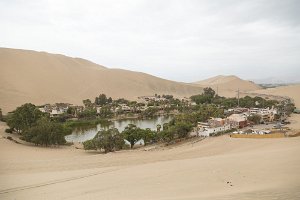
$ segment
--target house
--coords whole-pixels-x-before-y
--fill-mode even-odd
[[[199,122],[198,121],[197,130],[197,135],[199,136],[208,137],[220,132],[224,132],[231,129],[231,127],[227,120],[226,119],[218,118],[211,118],[207,123]]]
[[[57,108],[55,109],[53,109],[50,113],[50,117],[55,117],[64,113],[64,110]]]
[[[217,118],[210,118],[208,121],[209,126],[212,127],[219,127],[225,125],[228,121],[227,119]]]
[[[41,112],[46,113],[46,111],[44,107],[39,107],[41,108],[38,108]]]
[[[119,108],[123,111],[125,112],[129,112],[132,111],[132,108],[126,104],[119,104]]]
[[[250,114],[259,114],[257,113],[261,110],[258,108],[250,108],[249,110]]]
[[[247,126],[248,125],[247,121],[247,117],[243,114],[233,114],[228,117],[226,118],[229,120],[229,124],[230,124],[232,128],[243,128]]]
[[[275,120],[275,115],[278,113],[277,110],[272,107],[271,109],[268,108],[264,109],[260,109],[258,113],[257,114],[261,116],[262,120],[265,122],[271,122]]]

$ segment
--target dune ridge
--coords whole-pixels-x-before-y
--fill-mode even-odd
[[[114,98],[125,98],[133,100],[142,95],[167,94],[172,94],[178,97],[188,97],[194,94],[198,94],[202,92],[202,87],[163,79],[144,73],[118,69],[111,69],[80,58],[73,58],[58,54],[53,54],[28,50],[0,48],[0,108],[3,108],[4,113],[12,110],[22,104],[29,102],[36,104],[52,103],[59,102],[66,102],[76,104],[82,104],[82,100],[88,98],[93,99],[101,93],[104,93]]]
[[[244,80],[239,78],[239,77],[232,75],[226,76],[222,75],[218,75],[218,76],[213,77],[200,81],[192,83],[204,87],[210,87],[217,91],[220,96],[233,97],[235,97],[237,93],[237,89],[243,92],[262,89],[261,88],[261,87],[250,81]]]

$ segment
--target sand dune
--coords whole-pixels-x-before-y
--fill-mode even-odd
[[[284,86],[273,88],[258,90],[252,91],[253,93],[268,94],[274,95],[285,96],[289,97],[293,99],[296,106],[296,107],[300,108],[300,84],[295,84],[297,85],[292,85]]]
[[[237,92],[235,91],[239,90],[242,92],[250,91],[255,90],[261,89],[261,87],[250,81],[243,80],[237,77],[232,75],[228,76],[219,75],[208,79],[196,82],[193,84],[199,85],[203,87],[210,87],[217,91],[220,96],[231,97],[235,97]]]
[[[104,155],[86,152],[70,147],[52,148],[43,148],[20,145],[6,139],[0,139],[0,199],[93,199],[107,199],[111,200],[126,199],[203,199],[232,199],[236,200],[247,199],[300,199],[300,177],[299,173],[300,166],[300,157],[296,155],[300,150],[300,138],[287,138],[262,140],[248,139],[234,139],[227,136],[206,139],[197,143],[189,143],[163,150],[149,151],[138,150],[117,152]],[[0,135],[4,136],[4,127],[3,122],[0,126]]]
[[[163,79],[142,73],[118,69],[109,69],[86,60],[78,58],[73,58],[62,55],[35,51],[0,48],[0,106],[5,113],[24,103],[29,102],[37,104],[61,102],[67,102],[77,104],[81,104],[83,99],[90,98],[92,99],[102,93],[104,93],[114,98],[123,97],[129,99],[134,99],[139,96],[143,95],[166,94],[172,94],[179,97],[189,96],[203,92],[201,87],[176,82]]]

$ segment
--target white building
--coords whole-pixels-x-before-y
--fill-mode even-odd
[[[206,123],[198,123],[197,130],[198,128],[197,132],[198,136],[208,137],[220,132],[223,132],[231,129],[231,128],[230,124],[225,124],[221,126],[216,127],[212,127],[210,126]]]
[[[50,117],[54,117],[60,115],[64,113],[64,111],[60,109],[52,109],[50,115]]]
[[[97,114],[100,114],[101,111],[101,107],[96,107],[96,110]]]

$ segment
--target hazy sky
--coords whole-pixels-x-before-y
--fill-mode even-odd
[[[37,50],[63,54],[75,57],[82,57],[111,68],[121,68],[149,73],[161,77],[174,80],[190,82],[221,74],[234,74],[247,79],[270,77],[300,77],[300,0],[202,0],[191,1],[187,0],[151,0],[147,1],[139,0],[49,0],[0,0],[0,46],[5,47]]]

